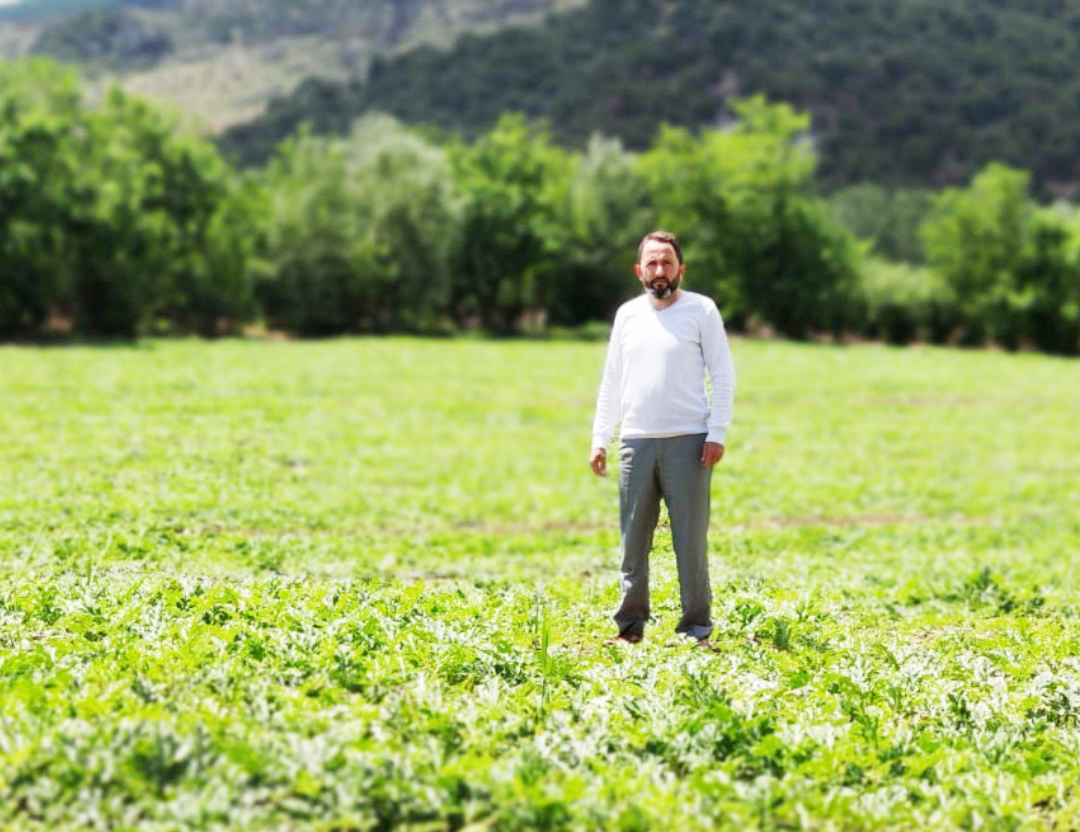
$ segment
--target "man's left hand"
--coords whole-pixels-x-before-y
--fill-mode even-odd
[[[725,450],[725,446],[721,444],[713,442],[705,442],[703,448],[701,462],[703,466],[712,466],[720,462],[724,455]]]

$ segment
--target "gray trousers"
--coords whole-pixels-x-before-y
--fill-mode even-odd
[[[668,509],[681,593],[682,617],[675,631],[700,639],[708,637],[712,631],[711,600],[707,555],[707,532],[709,520],[711,468],[702,466],[701,459],[706,433],[665,438],[626,439],[620,445],[620,495],[622,599],[614,618],[621,634],[640,636],[650,615],[649,590],[649,557],[662,498]]]

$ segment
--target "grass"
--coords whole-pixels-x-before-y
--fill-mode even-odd
[[[672,641],[679,600],[666,528],[654,556],[654,619],[641,646],[606,648],[617,591],[616,479],[595,480],[585,467],[592,403],[604,355],[602,344],[388,340],[303,343],[149,341],[129,348],[0,349],[0,825],[13,828],[194,829],[709,829],[1037,829],[1080,825],[1080,603],[1075,564],[1080,535],[1079,363],[1040,356],[928,349],[842,348],[737,340],[737,420],[713,488],[714,653]]]

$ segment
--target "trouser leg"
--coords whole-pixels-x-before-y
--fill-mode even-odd
[[[648,560],[659,515],[660,494],[657,476],[657,440],[641,439],[623,441],[620,448],[620,519],[622,595],[620,605],[614,616],[620,634],[641,636],[650,613]]]
[[[701,639],[712,633],[711,598],[707,553],[707,532],[709,523],[711,468],[702,466],[701,459],[705,434],[676,437],[666,441],[659,462],[660,483],[671,522],[672,536],[680,585],[682,617],[675,631]]]

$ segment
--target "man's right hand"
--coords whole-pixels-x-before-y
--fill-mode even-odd
[[[597,447],[592,449],[589,460],[589,464],[593,471],[598,476],[606,476],[607,471],[606,466],[606,448],[601,447]]]

